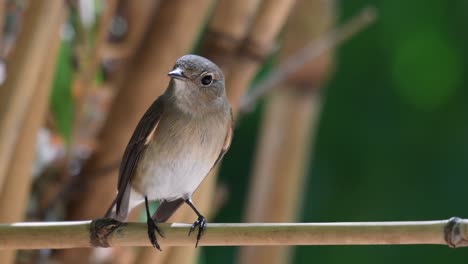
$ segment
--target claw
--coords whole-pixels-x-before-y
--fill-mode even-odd
[[[207,223],[206,219],[202,216],[200,216],[192,225],[191,227],[188,235],[190,236],[191,234],[196,228],[198,226],[197,240],[196,243],[195,248],[197,248],[199,242],[207,227]]]
[[[154,221],[151,218],[147,220],[147,224],[148,230],[147,228],[148,234],[148,236],[150,241],[153,246],[154,247],[160,251],[162,251],[160,246],[157,240],[155,232],[157,232],[160,236],[164,238],[164,237],[161,231]]]

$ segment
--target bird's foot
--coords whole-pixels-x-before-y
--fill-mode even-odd
[[[153,219],[152,220],[151,218],[147,220],[147,224],[148,230],[147,228],[148,234],[148,236],[150,241],[153,246],[154,247],[160,251],[162,251],[158,242],[157,243],[156,233],[154,232],[157,232],[163,239],[164,237],[161,231]]]
[[[199,242],[207,227],[207,223],[206,219],[202,216],[199,216],[197,220],[193,223],[191,227],[188,235],[190,236],[190,234],[196,229],[197,225],[198,227],[197,239],[195,247],[197,247]]]

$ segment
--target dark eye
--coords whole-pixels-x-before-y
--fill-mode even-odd
[[[213,81],[213,76],[210,74],[206,74],[208,75],[203,76],[201,80],[201,84],[205,86],[206,86],[210,85]]]

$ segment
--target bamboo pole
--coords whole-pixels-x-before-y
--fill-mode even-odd
[[[4,58],[5,57],[4,48],[4,42],[3,44],[4,38],[4,28],[6,17],[6,9],[7,5],[6,0],[0,0],[0,58]]]
[[[198,209],[206,215],[211,215],[210,212],[214,197],[214,193],[215,189],[218,170],[217,168],[211,172],[203,182],[201,186],[198,188],[193,197],[193,199],[196,203]],[[200,249],[196,248],[192,245],[191,247],[179,248],[172,248],[165,259],[163,263],[168,264],[198,263],[198,257],[200,253]],[[173,221],[179,221],[179,219],[184,222],[193,223],[194,220],[196,220],[196,215],[189,207],[185,207],[179,212],[179,216],[174,217]],[[208,224],[208,229],[211,228],[211,223]],[[208,221],[211,219],[207,217]],[[195,236],[193,233],[192,235],[194,238]]]
[[[199,3],[180,1],[162,2],[155,21],[152,22],[152,26],[128,70],[126,79],[122,84],[112,106],[108,117],[99,137],[99,145],[97,150],[85,165],[80,176],[83,182],[78,186],[83,188],[77,194],[68,208],[67,219],[87,219],[102,215],[106,210],[115,194],[117,177],[115,172],[91,178],[87,177],[92,172],[120,160],[124,149],[136,124],[146,109],[166,87],[168,82],[167,72],[171,69],[176,59],[183,54],[189,51],[195,39],[201,24],[206,15],[207,8],[200,8],[209,6],[210,0],[205,0]],[[196,8],[205,12],[192,12]],[[103,201],[98,204],[93,201]]]
[[[264,114],[264,118],[259,140],[258,151],[246,207],[246,222],[296,222],[303,195],[307,163],[309,157],[311,140],[315,131],[319,115],[320,99],[314,91],[322,86],[330,73],[332,62],[332,54],[329,50],[317,59],[310,62],[288,79],[281,90],[277,90],[270,96]],[[335,7],[334,0],[301,0],[296,6],[287,27],[284,44],[280,56],[280,63],[308,41],[321,35],[329,29],[334,21]],[[278,264],[290,262],[290,247],[243,247],[240,252],[240,263],[265,263]]]
[[[320,99],[313,94],[294,91],[297,87],[291,86],[284,86],[282,90],[275,91],[268,99],[259,140],[258,152],[246,207],[247,207],[246,222],[295,222],[302,204],[302,196],[305,178],[310,143],[316,128],[312,126],[319,118]],[[289,263],[290,253],[288,247],[244,247],[239,251],[240,257],[239,263],[269,263],[274,264]]]
[[[164,249],[161,253],[151,248],[145,248],[141,251],[140,255],[135,263],[142,264],[161,263],[170,264],[197,263],[200,250],[192,246],[188,247],[176,247]],[[203,181],[203,183],[194,194],[193,198],[199,210],[204,214],[208,221],[211,219],[213,202],[215,194],[214,190],[216,185],[216,176],[218,172],[218,167]],[[171,218],[171,220],[177,222],[192,223],[196,218],[196,216],[190,207],[181,207]],[[211,223],[208,223],[208,228],[211,228]]]
[[[106,78],[106,83],[100,88],[115,90],[115,86],[117,86],[119,81],[123,80],[126,75],[127,70],[125,68],[139,46],[148,28],[155,9],[159,1],[122,1],[118,2],[114,0],[106,4],[107,9],[103,12],[99,25],[98,37],[94,46],[97,50],[93,51],[88,51],[88,54],[81,54],[83,60],[92,59],[94,63],[87,64],[96,66],[103,59],[112,60],[119,59],[119,66],[117,70],[111,72],[110,78]],[[122,42],[115,44],[108,41],[108,30],[110,21],[115,9],[124,10],[128,24],[128,32]],[[84,85],[91,88],[96,69],[92,70],[92,75],[89,66],[86,71],[82,71],[75,82],[75,86],[80,87]],[[41,202],[49,206],[57,201],[49,201],[50,199],[59,200],[63,194],[59,192],[69,188],[61,186],[60,190],[55,187],[50,189],[47,196],[51,198]],[[74,126],[76,130],[82,129],[83,123],[76,120]],[[78,100],[84,103],[85,98],[80,97]],[[111,167],[118,167],[116,165]],[[89,78],[84,77],[89,76]]]
[[[103,215],[115,195],[117,182],[117,170],[101,174],[97,177],[92,175],[101,169],[118,162],[121,158],[126,145],[139,119],[148,107],[165,89],[169,80],[166,73],[171,69],[177,58],[190,51],[211,5],[211,0],[189,1],[178,0],[176,1],[162,1],[150,28],[137,53],[130,63],[126,78],[119,87],[119,91],[115,98],[107,119],[99,135],[99,145],[86,164],[77,180],[75,187],[80,191],[74,194],[68,206],[66,219],[74,220],[95,218]],[[62,262],[86,262],[88,254],[82,251],[75,251],[67,253],[63,252]]]
[[[200,246],[230,246],[301,245],[395,245],[432,244],[447,245],[454,248],[468,246],[468,220],[454,217],[447,220],[429,221],[383,222],[350,222],[320,223],[222,224],[212,224],[204,239],[200,241]],[[97,219],[92,221],[0,224],[0,249],[30,249],[125,246],[151,246],[147,236],[147,228],[146,223],[123,223],[108,219]],[[193,246],[196,238],[187,234],[191,224],[167,223],[159,226],[167,236],[159,241],[163,248],[170,246]]]
[[[287,15],[288,9],[288,1],[283,1],[283,3],[278,3],[274,1],[267,1],[261,6],[259,0],[231,1],[221,0],[217,6],[207,34],[202,47],[202,54],[216,63],[223,71],[226,76],[228,93],[229,96],[229,89],[237,89],[241,87],[230,88],[229,81],[237,76],[231,77],[230,65],[236,60],[235,56],[238,50],[242,49],[243,41],[251,35],[256,36],[261,35],[258,39],[264,39],[265,42],[274,38],[284,22],[283,17]],[[217,170],[209,174],[197,191],[194,196],[194,200],[200,210],[206,214],[210,214],[210,211],[216,186]],[[200,251],[193,248],[189,249],[183,248],[173,248],[164,262],[165,264],[180,263],[194,263]],[[184,212],[180,214],[182,218],[174,218],[174,220],[187,222],[193,220],[193,215],[188,208],[183,208]],[[272,30],[265,30],[264,26],[268,18],[270,24],[273,20]],[[253,22],[256,32],[248,31]],[[237,108],[233,104],[233,112],[237,113]],[[238,92],[242,96],[245,89]],[[251,79],[247,79],[247,86]],[[254,15],[258,16],[254,21]],[[285,6],[287,10],[282,10]]]
[[[209,23],[208,29],[201,50],[202,55],[216,63],[222,70],[226,78],[229,79],[229,67],[235,53],[245,38],[253,18],[257,10],[260,0],[241,0],[237,1],[225,0],[219,0],[213,12],[213,16]],[[136,263],[160,263],[171,264],[196,263],[200,251],[190,246],[190,248],[172,248],[168,249],[163,252],[155,252],[152,248],[143,249]],[[215,170],[205,179],[194,195],[193,199],[198,208],[205,214],[210,215],[215,187],[217,170]],[[188,222],[194,222],[194,214],[190,208],[183,207],[171,218],[173,221]]]
[[[269,75],[252,88],[252,92],[244,96],[240,108],[241,113],[249,112],[253,109],[260,99],[277,87],[278,85],[287,80],[290,75],[294,75],[302,69],[308,64],[320,58],[325,53],[353,37],[356,34],[360,32],[368,26],[375,22],[377,18],[377,12],[374,7],[370,6],[364,8],[355,16],[343,25],[322,35],[307,43],[302,47],[287,58],[284,59],[279,65],[275,67]]]
[[[29,110],[19,136],[14,153],[14,159],[10,165],[8,171],[9,176],[5,179],[3,191],[0,194],[0,222],[10,222],[23,221],[28,203],[30,189],[32,181],[32,169],[36,152],[32,151],[34,149],[37,137],[37,133],[43,122],[46,113],[50,91],[55,70],[56,61],[60,44],[60,40],[59,29],[63,22],[65,15],[65,11],[56,17],[55,32],[55,37],[51,38],[47,59],[43,69],[34,95],[34,99],[31,103]],[[14,263],[16,250],[5,250],[0,252],[0,263],[5,264]]]
[[[78,38],[77,50],[79,65],[77,76],[73,84],[73,89],[75,101],[75,118],[73,126],[72,139],[71,145],[76,143],[80,128],[79,124],[82,122],[84,105],[89,94],[90,89],[93,87],[93,82],[96,76],[101,60],[101,55],[103,47],[107,40],[109,27],[117,5],[117,0],[106,0],[106,7],[100,17],[98,31],[94,37],[93,27],[82,25],[78,28]]]
[[[95,87],[94,83],[101,61],[100,59],[103,46],[107,40],[108,29],[117,4],[117,0],[108,0],[105,5],[106,9],[102,13],[98,23],[97,32],[94,34],[94,25],[79,25],[77,31],[77,42],[75,47],[79,66],[72,83],[73,101],[74,113],[71,134],[66,149],[65,156],[60,164],[60,172],[56,180],[52,183],[47,185],[47,189],[43,191],[44,195],[40,197],[40,205],[41,211],[54,207],[61,199],[62,191],[70,180],[70,175],[69,170],[74,159],[73,151],[75,146],[82,140],[84,136],[89,137],[91,133],[83,133],[85,120],[87,119],[85,108],[93,87]]]
[[[261,0],[241,0],[237,1],[227,0],[220,0],[217,4],[211,20],[200,52],[206,57],[215,62],[222,70],[226,78],[229,78],[229,67],[237,50],[244,40],[253,21],[257,12]]]
[[[67,151],[62,175],[65,179],[61,181],[64,186],[69,177],[68,171],[73,158],[73,148],[80,140],[80,132],[83,128],[82,125],[85,118],[85,106],[88,99],[101,62],[101,54],[102,48],[107,40],[108,30],[117,5],[117,0],[107,0],[104,10],[99,20],[98,29],[97,33],[93,32],[93,25],[82,24],[78,26],[77,35],[78,42],[76,46],[79,65],[76,77],[73,81],[72,88],[74,100],[74,117],[70,141],[70,145]]]
[[[226,75],[226,81],[227,93],[233,108],[233,113],[237,114],[239,102],[262,62],[257,60],[257,54],[261,52],[263,57],[269,53],[262,54],[266,49],[268,53],[271,49],[270,43],[274,41],[277,34],[282,27],[292,5],[292,0],[275,1],[265,0],[260,3],[255,1],[249,2],[242,1],[230,3],[221,1],[211,23],[205,43],[202,49],[204,55],[219,65]],[[213,202],[213,196],[216,184],[216,172],[212,172],[205,180],[195,194],[194,199],[199,209],[208,214]],[[179,251],[165,262],[166,264],[179,263],[193,263],[198,253],[195,249],[174,249],[170,251]],[[193,218],[193,214],[184,214]],[[188,218],[183,218],[183,221],[188,221]],[[240,38],[243,42],[239,43]],[[254,19],[253,14],[256,14]]]
[[[14,151],[15,144],[18,138],[20,130],[28,110],[45,58],[48,53],[50,39],[54,36],[56,27],[57,19],[64,10],[64,3],[61,1],[31,1],[26,11],[25,18],[15,49],[9,60],[10,62],[8,70],[7,78],[0,90],[0,189],[2,188],[6,173]]]
[[[236,58],[232,63],[229,70],[229,77],[226,84],[228,97],[235,113],[238,112],[240,101],[264,59],[272,52],[277,35],[282,28],[294,3],[294,0],[284,0],[280,1],[270,0],[263,0],[260,6],[255,19],[252,25],[248,35],[242,45],[239,49]]]
[[[150,247],[142,248],[138,256],[138,257],[134,263],[139,264],[145,264],[162,263],[166,264],[172,262],[170,261],[179,260],[181,264],[196,260],[194,260],[196,252],[192,248],[185,247],[182,249],[187,249],[188,253],[188,257],[186,259],[182,260],[178,257],[182,252],[175,248],[163,248],[162,251],[157,251]],[[189,222],[185,220],[191,216],[190,211],[182,208],[181,208],[170,218],[174,221],[180,221]],[[163,239],[159,239],[158,242],[161,240]]]
[[[132,66],[130,62],[137,52],[144,38],[151,26],[152,20],[158,8],[160,1],[148,0],[143,1],[120,1],[118,5],[116,15],[122,17],[125,21],[127,25],[125,36],[117,41],[110,41],[106,42],[103,48],[102,53],[103,60],[112,61],[117,66],[105,76],[107,83],[112,87],[119,87],[127,77],[128,68]],[[120,248],[112,250],[111,263],[133,263],[139,252],[139,251],[133,248]],[[140,210],[136,208],[129,216],[129,220],[137,220]]]
[[[129,59],[135,52],[137,46],[139,46],[149,27],[152,18],[160,2],[157,0],[147,0],[143,1],[119,1],[116,15],[121,16],[125,20],[127,28],[124,38],[118,41],[109,41],[105,43],[102,49],[102,59]]]

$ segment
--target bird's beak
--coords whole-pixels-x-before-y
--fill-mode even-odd
[[[175,69],[169,72],[168,75],[169,76],[172,78],[182,80],[186,80],[188,77],[184,75],[184,72],[179,68],[175,68]]]

